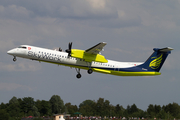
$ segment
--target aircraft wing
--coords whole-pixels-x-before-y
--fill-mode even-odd
[[[92,54],[99,54],[100,52],[101,50],[102,52],[103,47],[107,44],[104,42],[102,42],[84,51],[87,53]]]
[[[102,42],[98,44],[84,51],[85,50],[73,49],[71,51],[71,56],[77,58],[83,59],[88,62],[96,61],[97,62],[107,63],[109,61],[107,60],[106,60],[104,56],[99,54],[101,50],[102,52],[103,48],[106,44],[105,42]]]

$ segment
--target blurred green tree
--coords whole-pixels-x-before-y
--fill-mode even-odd
[[[61,100],[60,96],[56,95],[53,95],[50,99],[49,101],[51,106],[52,113],[56,114],[62,112],[60,113],[64,112],[64,103],[62,99]]]

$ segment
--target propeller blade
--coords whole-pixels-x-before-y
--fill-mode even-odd
[[[68,56],[71,56],[72,42],[69,42],[68,46],[68,50],[67,48],[66,51],[68,54]]]
[[[69,44],[69,50],[71,50],[72,46],[72,42],[70,43]]]

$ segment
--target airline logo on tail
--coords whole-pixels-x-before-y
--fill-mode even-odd
[[[152,60],[150,64],[149,63],[149,67],[153,68],[151,69],[155,69],[159,68],[162,61],[162,56],[164,55],[162,54],[158,57],[154,57],[150,58],[155,60]],[[155,58],[156,59],[154,59],[154,58]]]

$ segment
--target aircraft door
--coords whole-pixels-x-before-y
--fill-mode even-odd
[[[120,65],[119,64],[115,64],[114,71],[119,71],[120,67]]]

